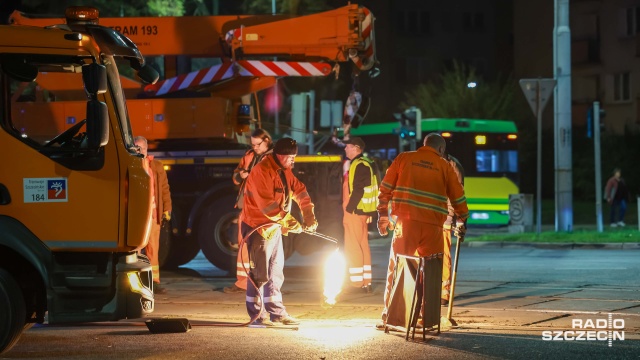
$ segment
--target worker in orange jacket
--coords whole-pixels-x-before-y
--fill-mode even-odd
[[[281,235],[291,233],[299,233],[303,231],[314,232],[318,225],[314,212],[314,206],[304,184],[297,179],[292,171],[297,151],[297,142],[290,138],[282,138],[276,142],[272,154],[256,165],[246,180],[241,229],[243,238],[246,238],[251,266],[249,276],[251,280],[247,283],[246,306],[249,315],[256,325],[272,326],[274,321],[288,325],[299,324],[298,320],[288,314],[283,303],[281,288],[284,281],[283,267],[284,263],[284,254]],[[291,214],[292,200],[296,201],[302,213],[303,226]]]
[[[398,155],[388,169],[380,187],[378,211],[378,228],[380,235],[386,236],[389,229],[394,231],[391,247],[382,315],[382,321],[375,326],[380,329],[385,327],[395,264],[396,255],[404,255],[424,257],[444,252],[443,225],[448,214],[447,199],[451,199],[451,204],[458,218],[457,231],[461,234],[465,232],[464,221],[468,216],[468,209],[463,189],[453,169],[444,157],[446,148],[445,140],[438,133],[431,133],[424,138],[424,146],[415,151],[404,152]]]
[[[152,156],[148,154],[148,143],[145,137],[139,136],[134,139],[134,143],[139,149],[140,154],[144,155],[145,167],[151,178],[153,202],[151,231],[148,243],[144,250],[144,252],[149,259],[152,267],[152,274],[154,285],[154,293],[158,294],[162,294],[166,293],[166,289],[160,286],[159,256],[160,236],[161,225],[163,221],[169,221],[171,217],[172,205],[170,192],[170,188],[165,170],[163,164]]]
[[[232,175],[232,179],[235,185],[239,185],[240,187],[236,201],[235,207],[239,209],[243,209],[244,189],[246,179],[254,166],[268,155],[272,153],[273,144],[271,136],[265,129],[257,129],[252,132],[250,139],[252,148],[246,152]],[[241,215],[238,219],[238,242],[239,250],[237,255],[236,270],[236,281],[233,285],[223,288],[223,292],[228,293],[236,293],[245,292],[247,288],[247,275],[246,270],[250,267],[247,247],[242,245],[241,225],[242,220]]]
[[[368,225],[375,214],[378,202],[378,186],[372,163],[362,155],[366,145],[360,137],[353,137],[343,142],[346,144],[345,150],[346,158],[343,175],[343,206],[344,248],[349,275],[349,282],[352,287],[362,289],[367,293],[372,291],[371,284],[372,280],[371,255],[368,240]]]
[[[443,257],[442,290],[441,297],[441,305],[448,305],[450,294],[452,272],[451,249],[452,235],[456,222],[456,218],[455,211],[451,203],[450,199],[447,200],[448,214],[443,227],[444,248]],[[446,154],[446,159],[452,167],[460,184],[464,186],[464,169],[458,160],[450,154]],[[458,237],[458,244],[462,243],[465,239],[462,237]]]

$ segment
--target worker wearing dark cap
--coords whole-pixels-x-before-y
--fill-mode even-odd
[[[368,240],[368,224],[376,213],[378,202],[378,185],[372,162],[362,155],[366,145],[360,137],[353,137],[343,142],[346,144],[345,151],[346,157],[343,175],[343,205],[344,247],[349,275],[349,282],[352,288],[360,288],[368,293],[372,291],[372,284],[371,255]]]
[[[273,326],[275,321],[287,325],[299,324],[298,320],[288,314],[283,303],[281,288],[284,281],[283,267],[285,262],[281,235],[306,231],[314,232],[318,225],[314,212],[314,206],[304,184],[297,179],[291,170],[298,150],[296,141],[290,138],[282,138],[275,143],[273,153],[254,166],[252,171],[246,180],[241,229],[243,238],[251,233],[247,241],[251,267],[249,275],[251,281],[247,284],[246,305],[249,316],[255,320],[254,325]],[[291,214],[292,200],[296,201],[302,212],[303,221],[302,225]]]

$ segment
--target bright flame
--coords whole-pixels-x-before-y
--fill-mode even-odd
[[[330,305],[334,305],[336,302],[336,297],[341,291],[344,281],[346,262],[342,254],[341,254],[337,248],[326,260],[324,274],[324,292],[325,302]]]

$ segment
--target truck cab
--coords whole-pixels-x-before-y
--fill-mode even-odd
[[[154,311],[151,265],[139,252],[147,243],[151,224],[151,183],[141,155],[135,147],[120,77],[120,69],[136,74],[143,80],[154,82],[158,77],[156,72],[147,68],[137,46],[115,30],[97,25],[97,9],[73,7],[67,10],[67,25],[44,27],[0,25],[0,268],[0,353],[7,351],[15,344],[23,330],[36,323],[52,324],[93,321],[113,321],[126,318],[138,318]],[[37,80],[44,74],[55,76],[61,88],[55,91],[41,89]]]

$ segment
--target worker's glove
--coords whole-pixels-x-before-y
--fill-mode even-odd
[[[311,232],[311,233],[315,232],[318,226],[318,222],[314,219],[313,220],[311,223],[305,223],[305,225],[303,227],[303,231],[306,232]]]
[[[301,233],[302,231],[302,227],[300,223],[290,214],[288,212],[283,219],[279,221],[280,225],[282,226],[281,230],[283,235],[287,236],[289,232],[294,233]]]
[[[171,217],[171,213],[168,211],[164,211],[162,216],[162,220],[167,222],[170,221]]]
[[[454,234],[457,238],[459,242],[463,242],[466,232],[466,226],[464,222],[460,222],[458,223],[457,223],[455,228],[454,230]]]
[[[306,232],[315,232],[318,226],[318,224],[314,213],[314,209],[312,205],[309,207],[304,208],[306,209],[302,209],[303,219],[303,223],[304,225],[303,230]]]
[[[389,227],[392,231],[393,230],[393,226],[389,226],[391,225],[388,216],[379,216],[378,222],[377,225],[379,233],[382,236],[386,236],[388,233],[388,229]]]

